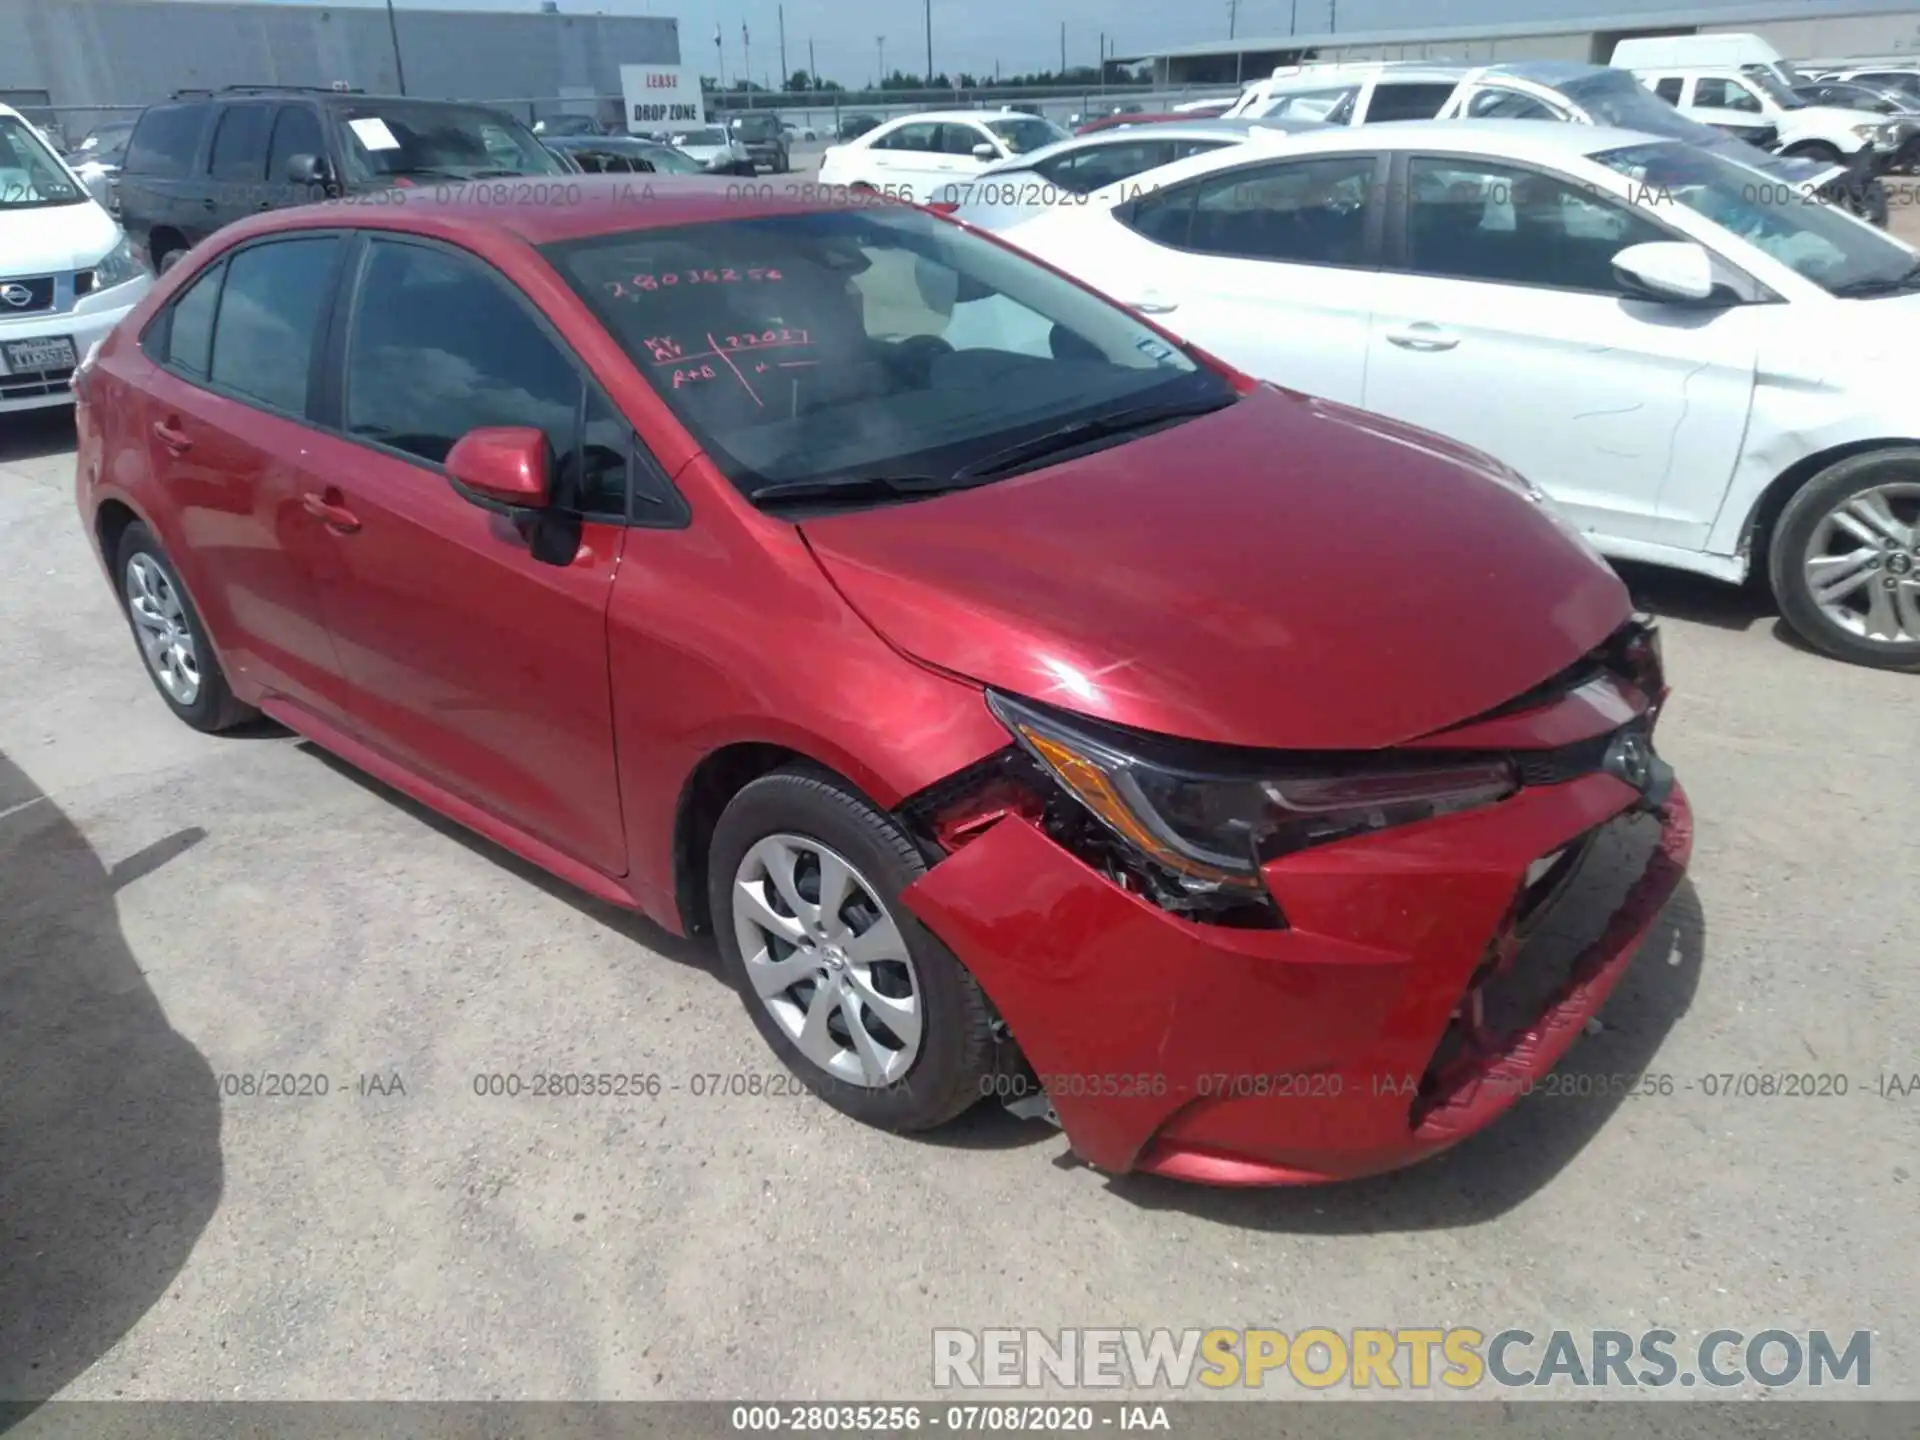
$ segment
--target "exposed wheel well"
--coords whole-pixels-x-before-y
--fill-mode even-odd
[[[675,899],[684,930],[691,937],[711,933],[707,864],[710,845],[719,817],[736,794],[755,779],[787,764],[808,759],[796,751],[772,744],[744,743],[724,747],[705,757],[688,778],[677,807],[674,836]]]
[[[1915,440],[1897,437],[1887,437],[1845,443],[1808,456],[1792,465],[1770,484],[1752,511],[1741,541],[1750,556],[1748,571],[1749,583],[1762,589],[1769,586],[1769,553],[1773,530],[1782,512],[1795,493],[1806,483],[1829,466],[1847,458],[1873,451],[1913,445]]]
[[[94,521],[102,555],[109,570],[113,569],[122,535],[138,518],[131,508],[116,500],[108,500],[100,506]]]
[[[184,234],[170,227],[156,226],[148,234],[148,253],[152,263],[157,269],[164,255],[172,251],[185,249],[189,247]]]

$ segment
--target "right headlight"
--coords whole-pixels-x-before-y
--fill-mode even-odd
[[[1117,839],[1191,890],[1261,892],[1260,865],[1278,855],[1398,825],[1492,804],[1517,791],[1519,780],[1504,757],[1437,762],[1359,757],[1253,771],[1174,759],[1148,751],[1184,748],[1177,742],[1133,741],[996,692],[988,703],[1027,753]]]

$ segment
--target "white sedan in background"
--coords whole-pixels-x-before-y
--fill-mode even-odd
[[[1869,225],[1709,150],[1634,132],[1538,121],[1428,121],[1262,138],[1149,172],[1028,221],[1010,239],[1255,376],[1410,422],[1476,446],[1536,483],[1603,553],[1743,582],[1752,571],[1768,579],[1787,622],[1820,650],[1859,663],[1920,670],[1920,409],[1914,401],[1907,332],[1920,318],[1920,254]],[[1416,601],[1419,577],[1354,576],[1354,584],[1403,583]]]
[[[966,185],[990,165],[1069,138],[1065,130],[1044,118],[1018,112],[959,111],[916,113],[887,122],[850,141],[829,148],[821,159],[819,183],[868,191],[920,203],[961,201]]]

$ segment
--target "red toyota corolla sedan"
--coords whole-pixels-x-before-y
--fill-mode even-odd
[[[1218,1183],[1287,1183],[1352,1177],[1416,1160],[1483,1126],[1555,1062],[1618,979],[1687,860],[1689,812],[1650,738],[1665,691],[1657,640],[1609,569],[1509,470],[1437,437],[1244,378],[1075,283],[966,228],[910,207],[726,201],[698,180],[636,193],[597,176],[567,205],[502,205],[492,189],[267,214],[222,232],[164,278],[79,375],[78,505],[162,699],[185,723],[214,732],[258,710],[520,855],[677,933],[710,933],[764,1040],[804,1082],[849,1116],[901,1131],[938,1126],[989,1095],[1057,1121],[1088,1162]],[[1529,937],[1583,883],[1582,856],[1625,828],[1646,836],[1644,871],[1580,948],[1551,963]]]

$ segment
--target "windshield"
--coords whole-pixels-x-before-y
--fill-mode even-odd
[[[691,157],[667,146],[647,146],[637,152],[653,165],[658,172],[673,174],[703,174],[703,167]]]
[[[777,116],[769,115],[752,115],[735,118],[732,122],[733,130],[743,138],[755,140],[775,139],[780,137],[781,129]]]
[[[0,117],[0,209],[24,209],[87,203],[91,198],[23,120],[11,115]]]
[[[1807,102],[1797,95],[1769,69],[1758,66],[1743,67],[1744,78],[1750,85],[1759,90],[1784,109],[1806,108]]]
[[[1748,242],[1808,280],[1832,292],[1878,282],[1896,283],[1916,266],[1915,252],[1832,206],[1808,198],[1801,188],[1756,184],[1753,169],[1691,146],[1662,143],[1620,148],[1595,154],[1592,159],[1632,179],[1659,202],[1683,205]]]
[[[1023,154],[1069,138],[1068,132],[1044,118],[1024,115],[996,116],[985,121],[987,127],[1013,154]]]
[[[747,493],[771,483],[869,479],[908,473],[941,479],[1014,443],[1120,406],[1231,402],[1235,394],[1225,381],[1111,303],[998,245],[916,210],[889,206],[870,211],[836,210],[635,231],[548,246],[546,252],[727,476]]]
[[[339,108],[349,178],[366,183],[401,175],[467,179],[506,175],[557,175],[571,172],[524,125],[499,112],[476,106],[412,102],[398,99],[357,102]]]
[[[699,129],[675,133],[672,137],[672,144],[679,146],[722,146],[728,143],[725,131],[717,127],[708,127]]]
[[[1714,128],[1688,118],[1672,105],[1659,98],[1626,71],[1606,69],[1583,75],[1553,87],[1583,108],[1596,123],[1699,143],[1711,143],[1724,137]]]

